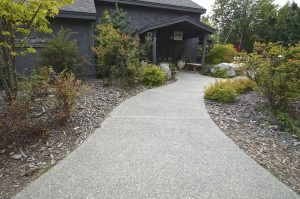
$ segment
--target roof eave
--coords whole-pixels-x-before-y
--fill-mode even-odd
[[[91,13],[79,12],[69,11],[61,10],[57,16],[55,17],[60,18],[66,18],[83,19],[92,20],[96,20],[96,13]]]
[[[142,34],[149,31],[160,28],[175,24],[177,23],[186,22],[190,23],[200,28],[201,28],[206,31],[210,34],[211,34],[215,33],[215,29],[207,25],[202,23],[203,22],[196,22],[188,17],[189,16],[185,16],[183,17],[175,18],[175,19],[164,22],[158,23],[153,25],[149,25],[140,29],[139,33]]]
[[[146,2],[142,1],[126,0],[95,0],[98,2],[110,2],[126,4],[142,6],[153,7],[158,8],[169,9],[183,11],[191,12],[195,13],[204,14],[206,13],[206,9],[194,8],[181,6],[171,5],[164,4],[158,3]]]

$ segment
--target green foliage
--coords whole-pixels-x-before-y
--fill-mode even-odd
[[[97,60],[97,67],[98,75],[103,78],[107,78],[108,84],[113,81],[118,81],[124,86],[128,86],[132,85],[136,83],[138,79],[139,68],[141,67],[141,60],[147,60],[148,55],[152,44],[152,35],[150,34],[146,35],[144,44],[140,44],[140,40],[136,31],[130,29],[128,21],[124,21],[126,18],[126,13],[121,9],[117,8],[111,12],[105,11],[104,14],[104,21],[97,25],[97,34],[96,39],[97,45],[93,48],[96,54]]]
[[[30,76],[26,77],[25,78],[24,80],[19,83],[20,88],[27,91],[29,96],[33,100],[37,98],[42,97],[48,94],[49,93],[50,85],[49,85],[51,74],[53,74],[54,71],[50,68],[46,67],[41,67],[43,68],[37,69],[39,70],[33,69]]]
[[[213,71],[209,72],[209,74],[207,75],[217,78],[227,78],[228,74],[227,70],[225,69],[217,68],[212,72]]]
[[[58,14],[60,7],[68,3],[73,3],[73,0],[59,0],[55,1],[51,0],[33,0],[27,1],[23,0],[19,1],[7,0],[0,0],[0,27],[1,25],[0,34],[0,56],[4,63],[3,65],[0,65],[0,76],[3,82],[7,97],[6,98],[9,103],[11,103],[13,99],[17,97],[17,89],[18,91],[16,73],[16,57],[22,55],[29,53],[35,53],[36,51],[29,42],[34,33],[40,32],[45,33],[51,33],[51,29],[49,27],[49,23],[48,18],[52,18]]]
[[[243,78],[238,78],[240,79],[229,80],[225,80],[219,81],[213,84],[206,88],[205,93],[205,97],[206,99],[215,100],[222,103],[228,103],[236,101],[239,93],[242,93],[251,91],[255,89],[256,85],[252,80]]]
[[[55,72],[59,73],[67,69],[71,71],[76,74],[78,74],[84,66],[88,64],[86,57],[82,56],[79,51],[76,41],[72,39],[72,36],[77,33],[71,31],[70,29],[64,29],[62,26],[60,30],[56,35],[52,34],[53,38],[49,40],[41,51],[38,63],[41,66],[52,66]]]
[[[162,85],[165,81],[165,75],[163,70],[157,66],[155,65],[147,65],[142,68],[141,77],[141,81],[144,85],[149,86],[158,86]]]
[[[236,54],[236,52],[233,46],[234,45],[224,45],[218,44],[220,45],[215,45],[208,53],[206,59],[207,63],[212,64],[218,64],[224,62],[228,63],[232,63]]]
[[[205,98],[211,100],[215,100],[222,103],[228,103],[233,102],[237,100],[238,94],[234,87],[233,87],[231,82],[225,81],[219,81],[206,88],[205,93]]]
[[[153,42],[153,38],[151,37],[153,37],[152,33],[147,33],[147,34],[144,38],[144,42],[140,45],[139,49],[140,55],[140,59],[144,61],[148,61],[148,59],[150,52]]]
[[[285,128],[285,130],[292,133],[296,138],[300,139],[300,128],[299,128],[297,120],[293,119],[287,112],[283,111],[278,111],[276,114],[277,119],[281,125]]]
[[[258,88],[268,100],[274,109],[285,109],[290,102],[294,100],[299,99],[300,95],[300,42],[295,45],[287,48],[282,46],[271,43],[267,44],[255,43],[255,52],[248,54],[244,54],[244,60],[242,65],[246,75],[251,79],[256,82]]]
[[[255,41],[264,42],[282,43],[286,45],[293,44],[300,40],[300,7],[294,2],[289,2],[284,6],[278,9],[278,8],[273,0],[258,0],[254,1],[250,0],[216,0],[213,7],[213,14],[211,18],[215,27],[219,30],[218,38],[220,43],[231,43],[239,46],[243,50],[250,52],[253,50],[254,43]]]
[[[294,2],[290,3],[289,1],[287,4],[278,10],[278,13],[273,25],[273,36],[271,41],[276,42],[280,42],[286,45],[290,44],[294,44],[298,42],[300,39],[300,8],[298,4]]]
[[[177,73],[177,67],[175,63],[169,63],[169,67],[171,71],[172,77],[173,78],[175,78],[175,74]]]
[[[126,74],[128,73],[128,67],[131,67],[130,61],[138,59],[137,56],[138,52],[138,48],[139,42],[137,37],[133,37],[130,35],[118,32],[118,30],[114,28],[112,24],[106,23],[102,23],[97,26],[98,34],[96,38],[97,44],[94,48],[97,58],[97,70],[100,77],[105,77],[109,79],[109,81],[120,78],[122,79],[126,78]]]
[[[256,83],[253,81],[247,78],[238,78],[240,79],[236,79],[231,81],[232,85],[238,93],[244,93],[255,90],[256,88]]]

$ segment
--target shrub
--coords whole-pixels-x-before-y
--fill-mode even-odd
[[[27,91],[31,99],[33,100],[37,98],[42,97],[49,93],[50,86],[49,84],[51,80],[51,74],[55,73],[54,72],[52,68],[46,67],[42,67],[42,68],[35,70],[37,69],[33,69],[31,75],[27,77],[25,77],[25,79],[19,83],[21,88],[26,91]]]
[[[77,75],[85,65],[89,64],[86,57],[82,56],[79,51],[77,44],[75,40],[71,39],[75,33],[68,29],[64,29],[63,26],[60,31],[55,35],[51,35],[54,37],[46,43],[44,47],[41,51],[40,56],[38,59],[38,64],[41,66],[52,66],[55,72],[59,73],[67,69],[71,71]]]
[[[100,77],[108,78],[109,82],[110,81],[120,78],[123,79],[127,77],[127,75],[132,73],[132,66],[137,62],[135,61],[140,59],[138,57],[138,53],[139,40],[137,35],[132,35],[128,33],[124,33],[115,28],[113,24],[108,21],[100,24],[96,28],[98,33],[96,37],[97,45],[93,48],[96,54],[97,60],[97,70]],[[107,12],[104,13],[106,14],[105,18],[110,18]],[[131,61],[135,62],[132,65]]]
[[[225,45],[217,44],[219,45],[215,45],[207,54],[206,61],[207,63],[215,65],[223,62],[230,63],[232,63],[236,54],[236,50],[235,50],[233,45]]]
[[[146,66],[142,68],[141,77],[141,81],[144,85],[149,86],[157,86],[162,85],[165,81],[165,75],[163,70],[157,66],[155,65],[146,65]]]
[[[113,81],[121,82],[122,86],[129,86],[135,83],[138,77],[139,68],[141,67],[141,61],[147,60],[152,44],[152,34],[150,33],[145,36],[144,43],[141,44],[136,30],[132,30],[129,21],[126,17],[126,12],[116,6],[116,9],[109,12],[105,10],[103,20],[96,28],[97,34],[95,47],[93,48],[97,58],[97,68],[98,76],[108,81],[104,83],[109,84]]]
[[[298,121],[292,118],[287,112],[283,111],[277,111],[276,116],[277,119],[279,123],[283,126],[285,130],[292,133],[296,138],[300,139],[300,129],[298,125]]]
[[[281,109],[285,110],[288,104],[294,100],[299,99],[300,95],[300,42],[294,46],[289,47],[285,47],[271,43],[267,44],[255,43],[255,51],[252,53],[243,55],[244,59],[242,67],[245,72],[246,76],[256,82],[258,88],[268,100],[270,104],[273,109]]]
[[[237,99],[238,94],[235,88],[233,87],[231,82],[229,81],[219,81],[206,88],[205,93],[205,98],[210,100],[214,100],[218,101],[222,103],[228,103],[236,101]]]
[[[209,72],[209,76],[211,76],[217,78],[226,78],[228,75],[228,73],[226,69],[216,68],[213,72]]]
[[[23,141],[23,137],[24,138],[29,135],[40,134],[44,134],[47,130],[47,126],[44,121],[30,119],[31,102],[28,98],[24,97],[18,97],[9,104],[4,103],[0,105],[0,149],[10,144],[17,144]]]
[[[174,78],[176,73],[177,73],[177,68],[176,64],[172,63],[169,63],[170,71],[171,69],[172,78]]]
[[[56,98],[56,116],[58,120],[64,122],[71,114],[71,113],[75,111],[75,103],[76,99],[83,88],[80,81],[76,79],[74,73],[64,71],[58,75],[56,79],[53,83],[53,92]]]
[[[237,78],[239,79],[231,80],[231,82],[232,84],[238,93],[243,93],[255,90],[256,86],[256,83],[253,81],[247,78]]]
[[[243,78],[244,79],[240,78],[240,79],[229,80],[225,80],[219,81],[206,88],[205,93],[205,98],[207,99],[214,100],[218,101],[222,103],[228,103],[236,101],[237,99],[238,94],[241,93],[248,92],[254,90],[254,89],[256,85],[252,80]]]
[[[152,33],[149,32],[144,38],[144,42],[140,45],[139,50],[140,55],[139,55],[141,60],[146,61],[148,61],[148,59],[151,49],[153,42]]]

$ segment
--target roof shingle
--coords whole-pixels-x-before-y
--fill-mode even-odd
[[[204,8],[198,4],[191,0],[137,0],[141,2],[155,3],[169,5],[184,7],[189,8],[202,9],[206,9]]]
[[[96,12],[96,10],[94,0],[74,0],[74,3],[71,5],[67,5],[59,9],[62,11],[75,12],[82,13],[95,14]]]

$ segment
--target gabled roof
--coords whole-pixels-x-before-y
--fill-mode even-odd
[[[152,30],[161,28],[169,26],[176,24],[183,23],[187,23],[193,25],[193,26],[198,28],[207,33],[211,34],[215,32],[215,29],[199,21],[197,21],[188,16],[182,16],[184,17],[180,17],[169,20],[148,25],[140,29],[139,32],[141,34]]]
[[[204,14],[206,11],[206,9],[191,0],[95,0],[99,2],[103,1],[110,2],[114,2],[126,4],[137,5],[143,6],[154,7],[169,9],[178,10],[184,11],[193,12]]]
[[[67,11],[75,12],[86,13],[94,13],[95,15],[96,11],[94,1],[95,0],[74,0],[74,3],[69,5],[67,5],[61,8],[60,10]]]
[[[92,19],[96,19],[96,9],[95,5],[94,0],[74,0],[74,3],[69,5],[63,6],[65,7],[60,8],[60,16],[63,17],[69,15],[71,15],[76,18],[83,18]]]

